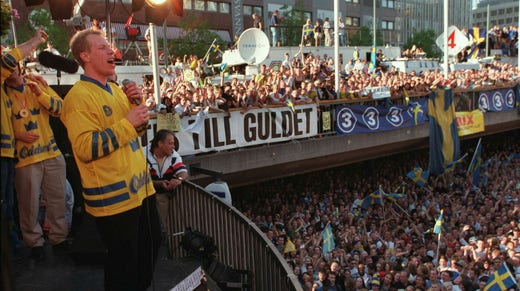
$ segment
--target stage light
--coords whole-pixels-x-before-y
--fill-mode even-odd
[[[166,3],[167,0],[145,0],[146,4],[150,7],[154,8],[158,8]]]

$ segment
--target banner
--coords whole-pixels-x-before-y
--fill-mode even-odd
[[[458,136],[463,136],[480,132],[483,132],[485,129],[484,116],[481,110],[478,109],[470,112],[456,112],[456,119],[458,131]]]
[[[397,129],[414,126],[426,122],[428,118],[427,98],[422,98],[414,101],[410,101],[408,105],[397,105],[385,106],[379,105],[373,106],[359,105],[339,106],[336,111],[336,129],[338,134],[349,134],[384,131]]]
[[[157,131],[163,129],[165,129],[176,132],[180,130],[180,118],[178,114],[170,113],[158,113],[156,117],[157,119]]]
[[[479,93],[478,102],[478,107],[483,111],[497,112],[514,109],[516,97],[515,88],[505,88],[503,89],[493,90],[487,91],[483,91]]]
[[[181,122],[181,130],[176,135],[180,143],[179,152],[182,156],[200,153],[225,150],[269,143],[273,143],[315,136],[318,132],[318,117],[316,103],[307,105],[295,106],[294,113],[290,107],[262,108],[252,109],[244,113],[237,111],[231,111],[229,116],[225,113],[215,113],[204,116],[199,129],[188,132],[183,129],[196,122],[198,116],[182,117]]]
[[[438,89],[430,93],[428,103],[429,125],[430,138],[429,145],[429,169],[430,173],[435,175],[442,174],[446,165],[460,158],[460,144],[457,129],[455,114],[455,108],[453,100],[453,92],[449,90]]]

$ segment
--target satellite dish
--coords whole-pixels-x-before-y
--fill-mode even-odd
[[[260,63],[266,59],[269,53],[270,47],[269,40],[266,34],[261,30],[257,28],[251,28],[244,31],[240,36],[238,42],[238,51],[241,58],[246,62],[251,65],[255,65]]]

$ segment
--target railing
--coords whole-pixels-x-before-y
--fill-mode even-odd
[[[274,245],[255,224],[234,207],[229,206],[201,187],[186,180],[174,191],[170,201],[168,246],[172,257],[182,257],[188,254],[180,248],[181,236],[176,234],[184,232],[188,228],[199,231],[213,238],[217,246],[217,260],[236,269],[250,271],[252,275],[249,290],[303,290],[296,276]]]

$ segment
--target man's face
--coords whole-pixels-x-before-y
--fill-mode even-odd
[[[168,137],[163,141],[159,141],[159,146],[162,152],[167,155],[171,155],[172,154],[175,147],[174,139],[173,135],[170,134],[166,136]]]
[[[90,35],[86,37],[90,45],[89,51],[82,52],[80,55],[83,60],[85,64],[85,70],[88,71],[88,75],[93,78],[110,76],[115,74],[115,70],[114,53],[107,41],[103,37],[99,35]]]
[[[16,87],[20,86],[24,84],[24,79],[19,66],[17,66],[10,76],[5,80],[8,81],[10,86],[15,87]]]

